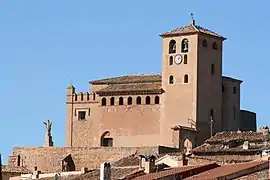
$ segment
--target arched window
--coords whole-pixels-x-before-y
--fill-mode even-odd
[[[100,142],[101,140],[100,145],[104,147],[109,147],[113,146],[113,139],[114,138],[110,137],[110,133],[111,132],[107,131],[105,132],[101,135],[100,140]]]
[[[150,104],[151,99],[150,98],[148,95],[145,100],[145,104]]]
[[[128,105],[132,105],[132,97],[128,97]]]
[[[88,91],[87,94],[87,100],[90,100],[90,97]]]
[[[184,64],[187,64],[187,54],[185,54],[184,57]]]
[[[106,106],[106,98],[104,96],[102,99],[102,106]]]
[[[211,74],[212,76],[215,72],[215,69],[214,64],[211,64]]]
[[[110,105],[114,105],[115,99],[116,98],[112,97],[110,99]]]
[[[186,73],[184,76],[184,83],[188,83],[188,75]]]
[[[222,85],[222,92],[225,92],[225,88],[223,84]]]
[[[204,46],[202,47],[207,47],[207,40],[204,39],[202,45]]]
[[[210,111],[210,119],[213,120],[214,120],[214,112],[212,108]]]
[[[169,78],[169,84],[173,84],[174,82],[174,77],[171,75]]]
[[[159,96],[155,96],[155,104],[159,104],[160,103],[160,99]]]
[[[172,53],[176,53],[176,41],[175,40],[171,40],[169,43],[169,53],[171,54]]]
[[[215,41],[212,45],[212,49],[217,50],[217,43]]]
[[[189,49],[188,44],[189,43],[187,39],[183,39],[181,44],[181,48],[182,52],[188,52],[188,47]]]
[[[141,97],[139,95],[136,99],[136,104],[141,104]]]
[[[119,105],[123,105],[123,97],[119,97]]]
[[[74,95],[74,100],[77,101],[77,94]]]
[[[170,66],[173,65],[173,56],[170,56],[169,59],[169,64]]]

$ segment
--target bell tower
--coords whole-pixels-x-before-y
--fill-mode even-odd
[[[217,132],[221,130],[222,112],[222,54],[222,43],[225,38],[211,31],[196,25],[193,19],[188,26],[178,28],[160,35],[162,38],[162,87],[165,92],[162,96],[162,102],[160,118],[160,132],[162,145],[173,146],[173,132],[172,128],[176,126],[181,126],[196,130],[197,131],[196,144],[199,144],[211,135],[211,130]],[[180,136],[179,141],[184,141]]]

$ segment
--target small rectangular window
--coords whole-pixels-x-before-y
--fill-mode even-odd
[[[214,64],[211,64],[211,74],[212,76],[215,72],[215,69]]]
[[[236,94],[236,87],[234,85],[233,90],[233,94]]]
[[[86,111],[79,111],[78,114],[78,119],[81,120],[86,120]]]

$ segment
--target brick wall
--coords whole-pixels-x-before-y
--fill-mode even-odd
[[[144,154],[149,154],[153,153],[158,152],[158,147],[145,147],[135,148],[137,147],[123,148],[112,147],[102,148],[98,147],[96,148],[86,147],[82,148],[78,147],[28,147],[30,148],[22,147],[15,147],[13,150],[12,156],[10,156],[9,163],[10,165],[14,160],[14,156],[20,155],[23,166],[27,168],[32,170],[37,165],[38,169],[44,172],[51,172],[60,171],[61,169],[60,163],[60,159],[70,154],[71,154],[73,160],[75,165],[76,170],[80,170],[83,167],[87,167],[88,169],[92,169],[100,166],[101,162],[107,161],[112,162],[124,157],[135,153]]]

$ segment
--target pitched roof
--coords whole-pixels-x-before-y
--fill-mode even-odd
[[[218,167],[218,166],[220,166],[215,163],[210,163],[212,164],[208,164],[193,166],[184,166],[176,168],[173,168],[165,169],[161,171],[147,174],[134,178],[134,180],[153,180],[161,178],[164,178],[169,176],[178,175],[184,173],[185,175],[190,174],[194,174],[192,175],[202,172],[200,171],[204,171]]]
[[[134,155],[130,155],[130,156],[125,157],[113,163],[113,166],[118,167],[134,166],[139,166],[139,157]]]
[[[222,76],[222,80],[224,81],[225,80],[235,82],[240,84],[244,81],[238,79],[226,76]]]
[[[174,29],[170,31],[160,34],[161,37],[167,37],[180,35],[189,34],[201,33],[217,37],[222,39],[225,40],[226,38],[208,29],[202,27],[195,24],[195,21],[193,21],[187,26],[186,26]]]
[[[58,180],[96,180],[100,179],[100,170],[98,169],[94,169],[96,170],[92,170],[85,174],[75,175],[65,176],[61,177],[60,175],[58,178]],[[122,178],[128,175],[135,173],[140,169],[136,168],[112,168],[111,171],[111,176],[113,180],[116,179]],[[40,180],[52,180],[55,178],[53,177],[49,177],[45,178],[40,178]]]
[[[2,172],[11,173],[25,174],[32,173],[32,171],[29,171],[31,170],[24,168],[26,167],[16,166],[2,165]]]
[[[205,142],[208,143],[225,143],[229,142],[233,140],[240,140],[252,142],[263,142],[264,140],[264,138],[263,133],[259,132],[245,131],[230,131],[226,132],[221,132],[216,134],[212,137],[206,140]]]
[[[236,147],[232,147],[226,148],[224,145],[220,144],[209,144],[205,143],[202,145],[197,147],[192,151],[195,155],[199,155],[213,153],[223,153],[221,154],[227,153],[248,154],[256,154],[260,152],[265,149],[267,149],[263,144],[261,145],[250,145],[248,149],[243,149],[243,147],[244,146],[240,145]]]
[[[266,169],[263,167],[269,168],[268,161],[251,161],[253,162],[241,163],[231,164],[218,167],[201,173],[190,177],[186,179],[189,180],[211,180],[218,179],[223,177],[225,179],[224,177],[235,174],[234,175],[237,177],[238,177],[260,170],[259,166],[261,166],[261,169]],[[251,172],[244,172],[244,170],[248,170],[246,169],[251,169]]]
[[[162,77],[161,76],[160,74],[154,74],[150,75],[128,75],[116,77],[111,78],[107,78],[103,79],[90,81],[89,83],[94,84],[120,84],[137,83],[146,83],[161,82]]]
[[[100,95],[104,95],[110,93],[118,93],[122,94],[128,92],[142,92],[154,94],[159,94],[163,92],[163,91],[161,88],[161,83],[134,83],[130,84],[113,84],[109,85],[106,87],[98,91],[95,92]]]

